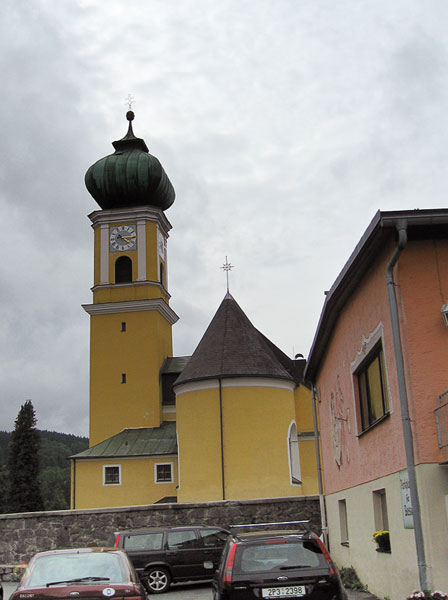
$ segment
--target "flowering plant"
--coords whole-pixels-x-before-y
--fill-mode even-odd
[[[373,540],[377,545],[377,552],[390,552],[391,550],[390,542],[389,531],[385,530],[380,530],[373,533]]]
[[[414,590],[406,600],[447,600],[448,596],[447,594],[439,590],[433,592],[427,591],[423,592],[418,590]]]

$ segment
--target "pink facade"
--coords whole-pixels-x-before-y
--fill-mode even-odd
[[[358,285],[345,300],[333,325],[332,333],[321,358],[314,382],[318,392],[325,494],[330,494],[402,470],[406,468],[401,415],[390,313],[386,281],[386,267],[396,247],[396,240],[391,235],[379,252],[365,268]],[[414,437],[415,463],[439,463],[446,459],[439,448],[434,412],[438,396],[448,388],[448,330],[442,319],[441,308],[448,297],[448,240],[413,241],[409,240],[394,269],[410,415]],[[383,345],[390,414],[363,433],[360,427],[356,377],[353,373],[353,364],[369,350],[369,341],[375,333]]]

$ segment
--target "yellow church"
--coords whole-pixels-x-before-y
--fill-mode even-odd
[[[90,416],[89,449],[71,457],[71,508],[78,509],[143,505],[165,502],[201,502],[312,495],[318,493],[311,392],[303,381],[304,359],[292,360],[256,329],[233,297],[228,292],[191,357],[174,357],[172,351],[172,327],[179,318],[169,305],[167,244],[171,226],[164,213],[176,199],[174,189],[158,159],[150,154],[144,140],[133,135],[134,112],[128,111],[128,134],[112,144],[116,152],[99,160],[88,169],[85,178],[86,187],[101,208],[89,214],[94,234],[94,279],[92,304],[82,306],[90,316]]]

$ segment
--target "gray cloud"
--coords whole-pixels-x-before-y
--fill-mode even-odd
[[[308,352],[324,298],[322,291],[330,287],[376,210],[445,206],[447,154],[446,96],[447,41],[445,27],[448,8],[444,0],[342,1],[322,0],[226,0],[185,0],[176,3],[164,0],[80,0],[71,3],[34,0],[19,2],[4,0],[0,28],[2,87],[2,122],[0,144],[0,210],[1,217],[0,306],[4,320],[0,335],[2,429],[11,430],[20,405],[29,397],[35,404],[40,428],[88,434],[88,401],[89,319],[80,304],[90,302],[93,273],[93,238],[87,214],[98,207],[84,188],[83,177],[89,165],[112,150],[111,142],[125,135],[124,100],[128,93],[135,95],[135,131],[161,161],[176,189],[178,199],[166,215],[173,225],[168,248],[171,304],[182,319],[174,327],[174,346],[176,354],[191,354],[225,293],[225,277],[220,268],[227,255],[235,268],[231,274],[231,291],[254,324],[286,352]]]

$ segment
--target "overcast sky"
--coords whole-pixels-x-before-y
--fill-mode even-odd
[[[168,244],[170,302],[180,319],[173,329],[175,355],[191,355],[226,292],[225,275],[220,268],[227,257],[235,267],[230,274],[230,291],[256,327],[290,356],[300,352],[307,357],[323,303],[325,290],[329,289],[377,210],[447,207],[448,147],[448,1],[437,0],[2,0],[0,28],[1,64],[0,195],[1,226],[0,299],[2,322],[0,333],[0,429],[11,431],[20,406],[30,398],[36,410],[39,429],[88,435],[89,317],[80,306],[92,302],[93,233],[87,215],[98,207],[83,185],[85,171],[95,161],[113,151],[111,142],[122,137],[127,130],[125,98],[131,93],[135,99],[134,134],[145,139],[151,153],[159,158],[175,188],[177,199],[166,215],[173,226]]]

